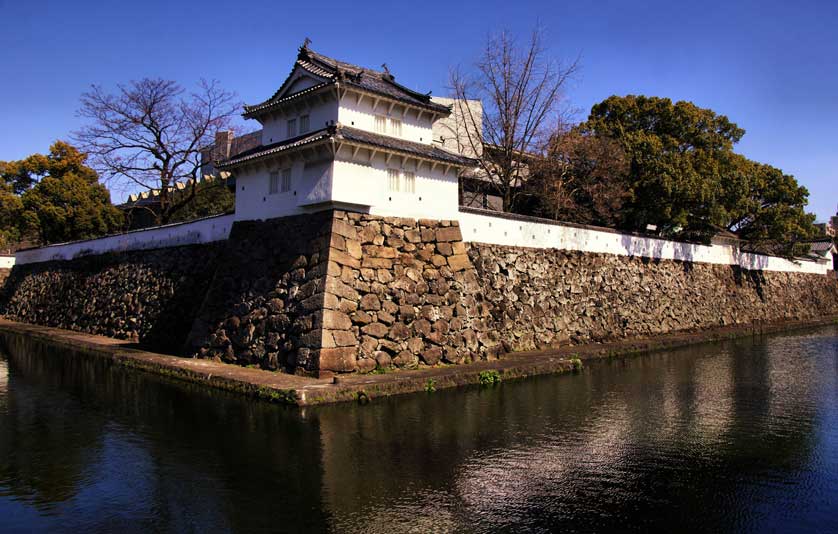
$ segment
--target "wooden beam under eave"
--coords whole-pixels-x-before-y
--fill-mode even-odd
[[[387,112],[388,116],[392,113],[392,111],[395,106],[395,102],[391,102],[390,104]]]

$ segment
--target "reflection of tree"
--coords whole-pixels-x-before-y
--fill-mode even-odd
[[[1,392],[3,406],[0,413],[0,492],[31,502],[41,509],[48,509],[52,505],[69,499],[76,495],[88,474],[88,466],[95,461],[101,446],[100,440],[104,420],[83,413],[83,408],[68,395],[58,390],[63,379],[56,366],[60,361],[22,350],[18,343],[11,341],[0,347],[0,352],[10,355],[7,391]]]
[[[295,412],[270,404],[250,401],[175,381],[167,381],[133,370],[125,370],[105,360],[47,347],[39,342],[7,336],[11,373],[9,404],[18,408],[0,414],[0,483],[11,496],[47,505],[64,502],[84,517],[85,526],[95,525],[94,530],[117,530],[130,522],[131,529],[213,530],[226,529],[249,531],[259,529],[293,531],[324,530],[320,508],[319,428],[316,421],[306,421]],[[61,520],[62,529],[72,526],[73,517]]]

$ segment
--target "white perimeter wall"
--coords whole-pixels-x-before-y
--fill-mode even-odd
[[[692,244],[561,225],[509,219],[488,215],[460,212],[458,216],[464,241],[511,246],[541,248],[551,248],[587,252],[620,255],[727,265],[738,265],[746,269],[821,274],[826,276],[829,265],[824,261],[802,261],[796,262],[776,257],[740,252],[738,248],[730,246]]]
[[[826,275],[832,264],[828,261],[792,261],[777,257],[740,252],[735,246],[703,245],[670,241],[662,239],[629,235],[601,230],[510,219],[489,215],[465,212],[451,213],[448,206],[441,207],[439,218],[458,219],[464,241],[510,246],[536,248],[549,248],[587,252],[726,265],[738,265],[746,269],[817,274]],[[224,215],[89,240],[20,251],[14,257],[0,256],[0,268],[10,268],[14,265],[56,260],[67,260],[87,255],[134,250],[152,249],[212,242],[228,239],[235,215]],[[400,201],[401,207],[390,210],[384,205],[375,206],[370,212],[381,215],[416,217],[408,206],[410,200]],[[417,175],[417,190],[420,181]]]
[[[133,250],[153,249],[211,242],[228,239],[234,218],[234,215],[222,215],[184,223],[173,224],[90,240],[51,245],[40,248],[20,251],[15,254],[16,264],[25,264],[56,260],[67,260],[82,256]]]

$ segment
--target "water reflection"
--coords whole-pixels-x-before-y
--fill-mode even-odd
[[[335,406],[297,412],[119,369],[98,359],[81,357],[12,336],[3,339],[9,366],[0,363],[0,431],[0,515],[9,527],[26,529],[235,530],[374,532],[417,531],[580,530],[785,530],[838,528],[832,509],[838,508],[838,383],[838,327],[808,333],[726,343],[592,365],[583,375],[533,379],[486,390],[447,391],[378,401],[368,406]]]

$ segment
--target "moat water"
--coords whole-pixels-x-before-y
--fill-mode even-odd
[[[494,386],[390,398],[365,405],[339,405],[298,411],[143,374],[11,336],[0,339],[0,531],[134,532],[313,531],[394,533],[399,532],[597,531],[838,532],[838,326],[819,329],[708,345],[589,365],[581,374],[543,377]]]

